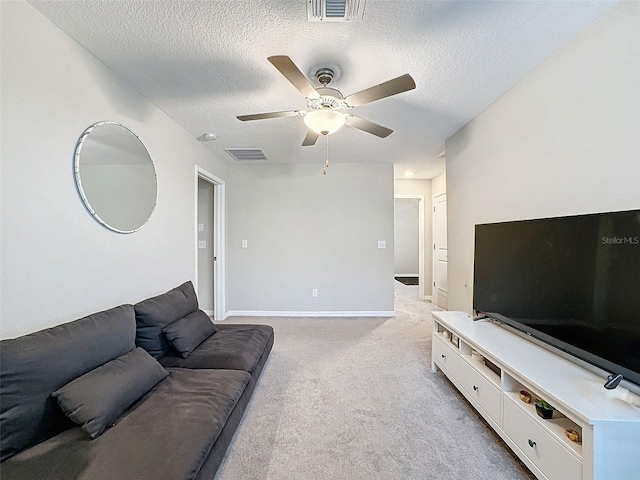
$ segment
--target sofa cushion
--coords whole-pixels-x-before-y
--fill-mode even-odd
[[[65,414],[75,423],[81,426],[89,435],[93,439],[97,437],[120,417],[122,413],[168,375],[167,371],[152,357],[143,349],[139,347],[79,377],[52,394]]]
[[[191,352],[206,339],[216,332],[216,327],[206,313],[201,310],[196,311],[166,326],[163,331],[168,341],[176,352],[184,358],[188,357]]]
[[[15,456],[2,464],[2,480],[41,478],[53,480],[85,479],[98,480],[129,479],[194,479],[208,455],[251,378],[249,374],[243,371],[170,369],[168,377],[157,385],[137,403],[113,426],[93,441],[79,428],[74,428]]]
[[[89,371],[132,350],[135,346],[135,318],[133,305],[122,305],[78,320],[14,339],[2,340],[0,344],[0,395],[2,399],[0,407],[0,460],[4,460],[19,450],[50,437],[73,425],[64,415],[52,397],[51,393]]]
[[[159,358],[172,351],[170,346],[162,331],[169,324],[197,310],[198,306],[197,298],[191,282],[187,282],[159,296],[156,296],[142,301],[134,305],[137,325],[136,340],[136,345],[142,347],[155,358]]]
[[[218,369],[233,369],[242,370],[251,373],[254,369],[273,335],[273,327],[266,325],[230,324],[218,324],[216,333],[200,344],[186,359],[172,352],[159,360],[164,367],[177,367],[197,369],[213,368]]]

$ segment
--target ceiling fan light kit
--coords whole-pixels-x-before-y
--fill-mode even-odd
[[[282,117],[302,116],[309,130],[302,144],[304,146],[314,145],[321,134],[325,137],[325,165],[328,165],[327,142],[327,136],[338,131],[344,124],[385,139],[393,130],[353,115],[340,112],[340,110],[346,110],[414,89],[416,85],[412,77],[406,74],[345,97],[340,91],[327,85],[334,79],[334,71],[330,68],[319,68],[314,77],[321,86],[316,89],[288,56],[280,55],[267,58],[289,82],[301,93],[306,97],[309,111],[294,110],[237,116],[240,121],[248,121]]]
[[[327,135],[334,133],[344,125],[346,121],[346,116],[338,111],[328,108],[324,108],[319,110],[315,110],[306,114],[304,117],[304,123],[311,129],[318,134]]]

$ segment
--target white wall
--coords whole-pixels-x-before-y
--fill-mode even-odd
[[[112,72],[25,2],[1,2],[1,138],[1,253],[0,336],[4,338],[16,336],[61,323],[126,302],[135,302],[168,289],[192,277],[195,270],[194,193],[194,165],[198,164],[224,179],[228,178],[226,165],[161,111],[114,76]],[[123,123],[139,135],[153,158],[158,177],[158,204],[149,223],[136,234],[122,235],[105,229],[88,214],[77,194],[73,179],[73,154],[76,141],[87,126],[102,119]]]
[[[432,293],[433,278],[432,271],[433,252],[432,239],[432,180],[408,180],[400,179],[394,181],[394,195],[399,196],[415,195],[424,197],[424,257],[424,273],[425,295],[429,297]]]
[[[640,2],[622,2],[572,41],[446,142],[447,193],[448,199],[449,309],[471,312],[472,306],[474,225],[478,223],[600,212],[640,208]]]
[[[418,276],[419,272],[419,199],[405,198],[395,199],[394,208],[394,274],[397,276]]]
[[[432,197],[434,197],[446,193],[446,172],[445,172],[435,177],[431,180],[432,190]]]
[[[227,203],[229,212],[227,246],[227,264],[230,314],[245,314],[249,312],[326,312],[391,312],[393,308],[393,171],[391,164],[332,164],[326,176],[322,175],[322,163],[314,164],[247,165],[229,184]],[[387,249],[377,249],[378,240],[386,240]],[[248,249],[241,248],[241,240],[248,240]],[[312,289],[318,289],[318,298],[312,298]]]

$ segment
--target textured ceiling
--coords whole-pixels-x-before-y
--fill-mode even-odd
[[[317,162],[321,168],[323,146],[301,147],[307,129],[299,116],[242,123],[236,119],[236,115],[306,108],[305,98],[266,60],[269,55],[288,55],[310,79],[318,67],[330,66],[338,72],[331,86],[348,95],[408,72],[415,79],[417,89],[354,109],[352,113],[393,129],[394,133],[384,140],[347,126],[329,137],[331,162],[395,162],[396,178],[412,169],[415,178],[431,178],[444,170],[444,159],[437,159],[446,139],[516,84],[519,80],[612,7],[614,2],[590,1],[473,1],[367,0],[363,21],[345,23],[307,22],[305,0],[128,1],[106,0],[69,1],[29,0],[31,4],[196,137],[205,132],[215,132],[219,139],[206,145],[228,162],[236,162],[224,152],[225,148],[262,148],[271,162]]]

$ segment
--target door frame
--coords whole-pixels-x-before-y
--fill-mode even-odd
[[[225,248],[226,227],[225,214],[225,182],[221,179],[202,167],[196,165],[194,180],[194,232],[193,243],[195,255],[195,266],[194,283],[195,291],[198,292],[198,180],[202,179],[214,185],[214,192],[213,253],[216,258],[213,269],[214,289],[214,307],[213,316],[214,320],[224,320],[226,315]]]
[[[419,241],[418,250],[419,248],[419,289],[418,294],[420,299],[427,299],[425,293],[426,289],[425,280],[425,250],[424,227],[424,195],[394,195],[394,199],[418,199],[419,212],[418,217]],[[395,220],[394,222],[394,232],[395,230]]]

